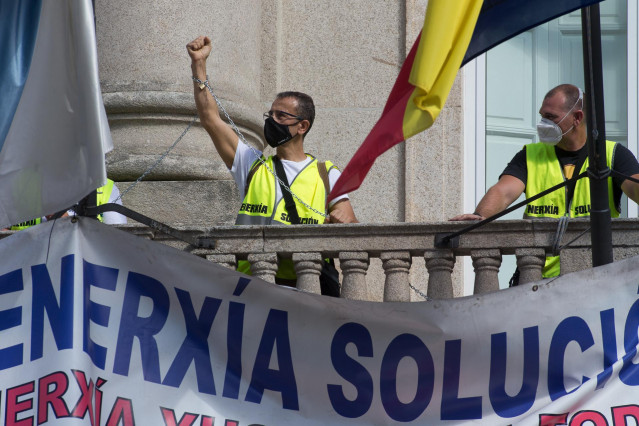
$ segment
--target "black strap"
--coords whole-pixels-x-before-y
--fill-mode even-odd
[[[588,172],[584,172],[576,176],[573,174],[572,178],[545,190],[492,216],[477,222],[451,234],[436,236],[435,243],[435,247],[439,248],[448,247],[455,238],[473,230],[497,219],[548,194],[565,186],[569,183],[573,183],[577,180],[588,176]]]
[[[250,184],[254,175],[261,165],[263,163],[259,160],[264,159],[263,155],[261,158],[255,161],[250,170],[247,176],[244,193],[247,194],[249,189]]]
[[[285,188],[283,184],[290,188],[283,166],[281,162],[277,156],[274,156],[273,159],[276,174],[279,179],[280,187],[284,201],[285,201],[285,206],[289,216],[291,224],[300,224],[301,222],[292,196],[289,191]]]
[[[575,163],[574,168],[573,175],[580,172],[584,164],[588,154],[587,149],[583,149],[579,151],[577,159]],[[570,209],[571,204],[574,194],[576,185],[576,181],[567,184],[566,189],[566,214],[568,214]],[[560,164],[562,168],[562,174],[564,171],[564,165],[560,160]]]
[[[85,215],[85,214],[79,212],[85,212],[87,208],[97,206],[97,190],[93,190],[79,202],[78,208],[74,209],[77,213],[81,215]],[[98,215],[86,215],[86,216],[94,219],[98,219]]]

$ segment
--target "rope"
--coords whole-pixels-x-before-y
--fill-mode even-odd
[[[561,249],[559,245],[564,235],[568,225],[569,220],[569,216],[563,216],[559,218],[557,230],[553,241],[552,252],[554,256],[558,256]]]
[[[576,237],[572,240],[558,248],[558,252],[562,250],[564,248],[570,245],[580,238],[585,234],[591,230],[591,227],[589,227],[582,232]]]

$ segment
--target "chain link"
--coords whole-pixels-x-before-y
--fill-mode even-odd
[[[181,140],[191,128],[198,118],[197,114],[191,121],[186,128],[178,138],[153,165],[146,170],[142,175],[125,190],[119,196],[114,202],[116,202],[119,200],[142,180],[156,167],[160,164],[163,160],[171,151]]]
[[[426,295],[418,289],[411,284],[409,283],[410,288],[416,293],[424,299],[424,300],[429,301],[432,299]]]

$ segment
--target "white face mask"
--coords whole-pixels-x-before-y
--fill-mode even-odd
[[[537,131],[540,141],[551,145],[555,145],[561,141],[562,137],[575,127],[571,126],[567,131],[562,133],[561,129],[558,124],[560,123],[570,114],[577,104],[583,97],[583,92],[579,88],[579,98],[572,107],[557,124],[550,120],[543,117],[537,125]]]

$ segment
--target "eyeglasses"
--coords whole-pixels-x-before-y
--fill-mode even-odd
[[[300,121],[304,120],[304,118],[300,117],[300,116],[283,111],[279,110],[271,110],[269,111],[264,113],[263,116],[264,119],[271,118],[278,122],[281,122],[291,118],[294,118]]]

